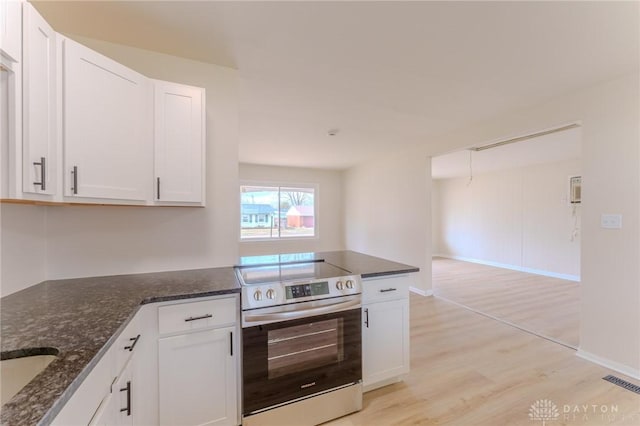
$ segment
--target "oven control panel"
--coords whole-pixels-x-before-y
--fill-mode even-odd
[[[359,276],[353,275],[352,276],[340,277],[318,280],[312,280],[300,282],[288,282],[245,285],[242,288],[242,309],[245,310],[265,307],[282,305],[292,303],[357,294],[361,293],[361,281]]]
[[[314,282],[305,284],[289,285],[285,285],[285,295],[286,299],[294,299],[314,296],[329,295],[329,281],[323,281],[321,282]]]

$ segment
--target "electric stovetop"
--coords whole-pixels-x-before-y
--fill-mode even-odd
[[[251,266],[246,266],[238,267],[238,272],[241,277],[243,285],[253,285],[285,282],[305,280],[318,280],[345,276],[351,274],[351,272],[322,261],[316,261],[314,262],[287,263],[267,265]]]

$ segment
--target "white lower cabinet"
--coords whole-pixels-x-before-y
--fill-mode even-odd
[[[160,425],[227,425],[236,424],[236,373],[234,356],[231,351],[233,343],[235,327],[224,328],[202,331],[160,339],[159,343]]]
[[[161,307],[159,312],[160,336],[158,347],[159,383],[159,425],[235,425],[239,424],[238,395],[238,366],[239,332],[237,328],[238,302],[237,297],[211,300],[207,302],[193,302]],[[190,330],[163,336],[163,330],[172,331],[179,329],[179,324],[189,324]],[[233,307],[233,315],[228,314]]]
[[[116,403],[116,399],[110,392],[103,400],[94,415],[89,424],[89,426],[106,426],[113,425],[115,421],[114,415]]]
[[[169,425],[173,426],[206,425],[239,425],[239,359],[240,341],[239,320],[239,299],[237,295],[220,296],[150,304],[143,306],[124,329],[55,418],[51,424],[62,426],[89,425],[111,426],[132,425]]]
[[[132,370],[133,364],[129,361],[119,376],[112,386],[111,391],[102,402],[96,413],[89,424],[91,426],[121,426],[139,424],[143,424],[139,422],[134,422],[135,416],[133,415],[134,405],[133,391],[135,382],[134,375]]]
[[[63,407],[51,423],[54,426],[68,426],[85,425],[90,424],[99,409],[103,407],[105,398],[111,394],[111,385],[114,379],[111,375],[111,366],[113,358],[113,353],[109,350],[87,376]]]
[[[148,386],[154,382],[148,378],[155,374],[153,357],[157,357],[157,332],[148,326],[153,318],[153,307],[147,305],[142,308],[117,337],[112,345],[98,362],[83,382],[53,421],[52,424],[61,426],[90,425],[116,426],[125,425],[148,425],[157,423],[157,416],[153,417],[153,411],[157,412],[157,394]]]
[[[411,276],[403,275],[363,280],[362,344],[363,348],[363,386],[365,392],[398,381],[409,372],[409,355],[410,349],[409,326],[409,287],[411,283]]]

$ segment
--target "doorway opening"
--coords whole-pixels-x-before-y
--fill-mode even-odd
[[[580,299],[581,183],[581,129],[577,126],[567,126],[559,131],[541,132],[532,137],[514,138],[505,143],[487,144],[486,148],[462,150],[432,158],[432,207],[433,285],[434,295],[540,336],[572,348],[577,348],[579,343]]]

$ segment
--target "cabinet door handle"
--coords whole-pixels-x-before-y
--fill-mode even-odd
[[[41,168],[41,177],[40,182],[35,182],[32,184],[39,186],[42,191],[46,191],[46,158],[44,157],[40,157],[40,162],[33,162],[33,165],[42,167]]]
[[[190,317],[186,319],[185,318],[185,322],[195,321],[198,320],[211,318],[214,316],[211,314],[208,314],[197,317]]]
[[[388,288],[386,289],[380,289],[379,291],[382,293],[395,291],[398,289],[394,288]]]
[[[134,338],[129,338],[131,339],[129,340],[134,342],[130,345],[124,347],[125,350],[128,350],[132,352],[139,339],[141,335],[139,334]]]
[[[157,189],[157,199],[160,200],[160,177],[157,177],[157,183],[156,181]]]
[[[364,309],[365,315],[365,324],[368,329],[369,327],[369,315],[368,308],[366,308]]]
[[[230,332],[230,356],[233,356],[233,332]]]
[[[72,177],[72,186],[71,190],[74,195],[77,195],[78,191],[78,168],[77,166],[73,166],[73,170],[71,171]]]
[[[127,405],[125,408],[121,408],[119,412],[126,412],[128,417],[129,416],[131,415],[131,382],[127,380],[127,384],[125,388],[121,388],[120,391],[121,392],[127,391]]]

